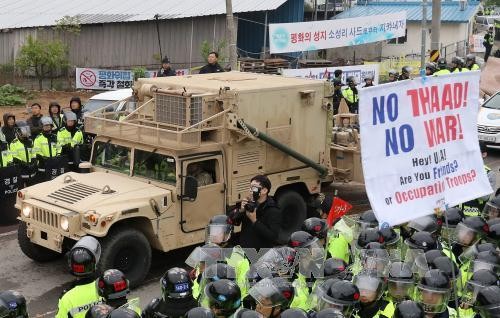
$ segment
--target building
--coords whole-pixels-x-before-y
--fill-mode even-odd
[[[21,46],[29,35],[39,39],[59,39],[68,45],[70,65],[75,67],[126,68],[138,66],[154,69],[160,65],[160,42],[163,56],[168,56],[175,68],[191,68],[205,63],[201,53],[202,43],[206,41],[209,47],[217,48],[221,43],[224,48],[222,54],[227,57],[226,10],[224,0],[150,0],[146,1],[134,0],[71,0],[0,0],[0,64],[13,63]],[[304,9],[304,0],[233,0],[233,9],[238,38],[237,45],[243,54],[250,52],[259,54],[267,41],[265,31],[269,23],[303,21]],[[82,30],[79,34],[58,30],[53,27],[65,16],[78,21]]]
[[[403,11],[407,12],[407,25],[406,36],[388,41],[358,46],[341,50],[330,50],[329,58],[344,56],[353,57],[355,51],[356,59],[360,58],[369,60],[382,58],[397,57],[412,55],[420,55],[421,49],[421,25],[423,17],[422,8],[422,1],[389,1],[365,0],[358,1],[357,5],[337,15],[335,19],[364,17],[374,15],[388,14]],[[465,47],[473,31],[474,17],[479,8],[479,1],[454,1],[444,0],[441,5],[441,29],[440,38],[443,50],[449,56],[456,54],[458,49],[458,54],[465,55]],[[428,36],[426,42],[427,52],[430,48],[430,38],[432,15],[432,0],[428,0],[427,15]]]

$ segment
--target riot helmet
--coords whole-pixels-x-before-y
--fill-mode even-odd
[[[28,313],[27,308],[26,301],[25,297],[16,291],[11,290],[7,290],[0,293],[0,318],[28,318]]]
[[[436,70],[436,64],[432,62],[430,62],[425,64],[426,75],[428,76],[433,75]]]
[[[105,271],[102,275],[100,275],[96,281],[96,288],[99,296],[103,297],[106,301],[111,300],[121,299],[126,297],[130,290],[129,287],[129,283],[122,271],[115,269],[110,269]]]
[[[430,232],[422,231],[420,232],[416,232],[409,238],[405,240],[406,246],[407,244],[410,249],[414,249],[421,250],[424,252],[434,249],[438,249],[438,245],[437,241]]]
[[[295,293],[294,288],[290,282],[284,278],[278,277],[273,278],[265,278],[256,284],[248,291],[249,295],[253,297],[257,303],[256,310],[266,317],[274,317],[278,310],[281,312],[289,308]]]
[[[200,267],[203,272],[205,265],[213,264],[219,261],[223,261],[224,259],[221,247],[216,244],[210,243],[204,244],[206,245],[196,247],[193,251],[188,257],[185,262],[189,267],[195,268]]]
[[[453,241],[458,244],[462,246],[471,246],[479,240],[487,235],[489,231],[488,225],[482,217],[476,216],[467,217],[456,226]]]
[[[40,122],[42,125],[43,132],[49,132],[52,130],[53,122],[52,118],[49,116],[43,116],[40,120]]]
[[[359,217],[358,222],[361,228],[361,229],[378,227],[378,221],[373,210],[367,210],[362,213]]]
[[[348,77],[347,78],[347,84],[350,86],[354,86],[358,83],[356,83],[356,78],[354,76],[350,76]]]
[[[421,303],[426,313],[440,313],[446,310],[450,295],[450,281],[447,275],[438,269],[431,269],[424,274],[424,275],[420,280],[419,284],[417,284],[416,299],[419,303]]]
[[[392,297],[395,301],[401,301],[406,299],[410,299],[413,295],[414,288],[415,284],[412,269],[409,264],[402,262],[392,262],[389,267],[387,281],[387,289],[388,295]]]
[[[471,66],[473,64],[476,63],[476,56],[473,54],[468,54],[466,57],[466,61],[468,64],[469,62]]]
[[[304,231],[321,240],[322,239],[326,239],[328,231],[328,226],[326,222],[326,220],[315,217],[313,217],[305,220],[302,226],[302,231]]]
[[[333,308],[326,308],[316,313],[316,317],[314,318],[344,318],[345,316],[339,311]]]
[[[414,69],[410,66],[403,66],[402,69],[402,74],[408,75],[409,76],[413,70]]]
[[[101,255],[101,246],[98,240],[91,236],[85,236],[76,243],[70,251],[68,255],[68,264],[70,273],[75,276],[80,277],[85,277],[90,276],[94,274]]]
[[[215,317],[212,311],[207,308],[201,307],[196,307],[191,309],[187,312],[185,317],[188,318],[215,318]]]
[[[192,297],[192,282],[189,276],[189,274],[184,268],[175,267],[168,270],[163,276],[160,280],[162,295],[163,300],[166,301],[168,299],[179,299],[188,298]]]
[[[400,303],[396,306],[394,314],[394,318],[423,318],[425,317],[425,313],[423,308],[422,305],[414,301],[410,300],[405,300]]]
[[[392,69],[388,71],[388,78],[389,82],[393,82],[397,81],[398,77],[398,72],[396,70]]]
[[[235,281],[236,277],[236,273],[235,268],[231,266],[223,263],[216,263],[205,267],[205,269],[201,276],[200,286],[200,290],[203,290],[206,285],[210,283],[221,279],[225,279]]]
[[[461,301],[469,306],[468,307],[472,306],[476,300],[478,294],[480,290],[490,286],[499,286],[499,279],[498,275],[494,272],[490,270],[484,269],[480,269],[473,273],[469,280],[467,282],[463,292],[462,293]]]
[[[359,234],[356,243],[356,248],[361,249],[365,248],[368,243],[373,242],[384,243],[384,238],[380,232],[377,228],[366,228],[361,230]]]
[[[140,315],[133,310],[129,308],[124,307],[120,307],[116,309],[115,309],[108,314],[107,318],[140,318]]]
[[[442,57],[438,59],[438,66],[440,70],[443,70],[447,68],[447,64],[446,59]]]
[[[500,196],[496,196],[487,202],[483,210],[482,214],[485,219],[489,220],[493,219],[500,218]]]
[[[441,220],[438,219],[436,215],[427,215],[414,219],[408,223],[408,227],[413,230],[417,232],[421,232],[423,231],[428,232],[435,235],[440,232],[441,226]]]
[[[490,286],[484,288],[479,291],[476,299],[475,308],[480,314],[481,318],[498,318],[500,311],[500,286]]]
[[[446,254],[441,250],[437,249],[433,249],[420,254],[414,259],[414,265],[420,278],[422,276],[430,269],[430,265],[436,258],[446,256]]]
[[[264,318],[264,316],[260,313],[254,310],[244,308],[240,308],[235,314],[234,317],[237,318]],[[289,317],[292,318],[294,317]]]
[[[337,278],[341,279],[345,279],[349,276],[348,265],[343,259],[337,258],[329,258],[325,260],[324,265],[324,279]]]
[[[398,244],[400,240],[400,235],[391,227],[384,227],[386,228],[382,228],[379,230],[383,238],[385,248],[389,249],[393,249],[398,248]]]
[[[441,231],[441,235],[443,239],[447,240],[453,236],[454,230],[459,223],[463,221],[464,217],[465,217],[462,211],[456,207],[453,207],[446,209],[443,215],[443,222]]]
[[[363,304],[370,304],[375,302],[379,300],[385,290],[385,282],[382,277],[380,277],[374,273],[366,271],[361,271],[358,275],[354,276],[353,281],[354,285],[356,285],[359,291],[360,295],[360,302]]]
[[[15,129],[16,138],[17,138],[20,140],[25,140],[31,137],[31,133],[30,126],[26,125],[19,125],[20,122],[16,122],[17,126]]]
[[[442,256],[434,259],[430,264],[430,268],[439,270],[443,273],[449,278],[451,287],[450,298],[455,300],[456,295],[454,294],[454,290],[453,286],[456,286],[457,282],[461,282],[461,272],[452,260],[446,256]]]
[[[224,215],[216,215],[211,218],[206,228],[206,232],[205,241],[207,243],[212,243],[223,246],[228,242],[230,238],[232,233],[233,227],[228,221],[228,216]]]
[[[216,317],[228,317],[235,313],[241,304],[241,293],[240,289],[236,283],[230,280],[222,279],[211,282],[205,286],[203,295],[199,303],[207,303],[209,307],[213,312]]]
[[[299,255],[299,272],[305,276],[308,276],[312,273],[320,274],[318,272],[321,268],[321,266],[325,257],[325,251],[323,247],[318,243],[318,239],[314,237],[310,234],[304,231],[297,231],[292,233],[289,241],[289,246],[295,249]]]
[[[341,312],[344,316],[349,317],[354,310],[358,308],[360,299],[360,293],[358,287],[351,282],[342,280],[333,279],[325,281],[326,287],[318,289],[318,297],[317,312],[328,308],[332,308]],[[330,281],[330,284],[326,284]]]
[[[489,229],[490,229],[489,233],[488,234],[488,239],[492,240],[493,241],[497,244],[499,244],[500,240],[500,223],[496,223],[496,224],[491,225]]]
[[[469,267],[469,271],[475,272],[478,270],[482,269],[486,269],[491,270],[495,272],[498,272],[500,265],[500,257],[497,252],[488,251],[484,251],[478,253],[473,261],[472,266]]]
[[[259,268],[262,264],[266,264],[265,266],[270,269],[273,274],[278,274],[280,276],[295,272],[296,261],[300,258],[296,257],[297,251],[293,248],[286,246],[276,248],[272,248],[265,253],[254,265]]]

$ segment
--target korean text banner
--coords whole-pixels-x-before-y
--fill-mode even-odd
[[[103,90],[113,90],[127,88],[131,88],[133,84],[133,79],[134,79],[132,71],[128,70],[111,70],[88,68],[76,68],[76,88]]]
[[[434,213],[435,209],[443,209],[446,205],[451,206],[490,194],[492,190],[487,178],[478,144],[477,125],[479,86],[480,72],[467,72],[447,76],[420,78],[362,89],[359,93],[359,109],[361,140],[361,156],[366,189],[371,204],[380,224],[397,225],[422,216]]]
[[[369,65],[356,65],[352,66],[330,67],[314,68],[292,69],[283,69],[281,74],[287,77],[296,77],[321,80],[324,79],[330,79],[334,77],[334,71],[338,69],[342,70],[342,83],[346,83],[346,79],[351,76],[356,77],[356,82],[362,84],[364,79],[367,75],[371,75],[373,78],[375,86],[378,84],[379,74],[379,64],[371,64]]]
[[[405,36],[406,28],[406,11],[382,15],[375,15],[363,17],[309,22],[269,24],[270,53],[274,53],[297,52],[357,45],[375,42]]]

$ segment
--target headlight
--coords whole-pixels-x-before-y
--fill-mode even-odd
[[[68,231],[69,229],[69,219],[65,216],[61,216],[60,221],[60,226],[64,231]]]
[[[29,218],[32,211],[32,207],[28,205],[26,205],[22,207],[22,213],[25,218]]]

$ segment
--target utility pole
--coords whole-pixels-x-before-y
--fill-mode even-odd
[[[427,19],[427,0],[423,0],[422,5],[422,11],[421,38],[421,63],[420,67],[422,71],[423,70],[425,66],[426,47],[427,29],[426,21]]]
[[[232,4],[232,0],[226,0],[226,12],[227,28],[229,35],[229,59],[231,70],[237,70],[237,54],[236,37],[234,21],[233,15]]]
[[[159,19],[160,15],[158,14],[157,13],[154,17],[156,21],[156,26],[158,42],[160,54],[160,64],[162,60],[163,59],[162,50],[161,42],[160,38],[159,23]]]
[[[440,38],[441,16],[441,0],[432,0],[432,23],[431,30],[432,28],[431,39],[431,49],[430,60],[435,63],[439,59],[440,51]]]

